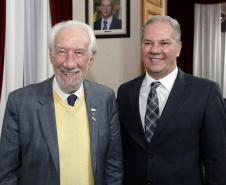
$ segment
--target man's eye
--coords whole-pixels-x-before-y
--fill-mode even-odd
[[[66,53],[66,51],[64,50],[58,50],[57,54],[58,53],[60,55],[62,55]]]
[[[168,45],[170,43],[166,42],[162,42],[161,45]]]
[[[78,56],[84,56],[85,55],[84,52],[80,51],[76,51],[75,54]]]

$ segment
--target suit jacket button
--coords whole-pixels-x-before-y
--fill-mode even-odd
[[[149,158],[151,158],[155,155],[154,154],[150,152],[148,155]]]

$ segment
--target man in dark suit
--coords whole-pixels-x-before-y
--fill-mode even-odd
[[[9,94],[8,100],[5,113],[0,143],[0,184],[4,185],[8,184],[13,185],[73,185],[92,184],[103,185],[108,184],[117,185],[122,185],[123,170],[121,144],[120,128],[116,102],[113,90],[104,86],[84,79],[93,62],[95,54],[97,50],[95,37],[91,28],[86,24],[76,21],[67,21],[55,25],[51,31],[49,39],[50,58],[55,72],[55,76],[43,82],[25,87],[17,90]]]
[[[115,18],[112,14],[114,7],[114,0],[101,0],[100,10],[102,14],[102,18],[94,22],[94,30],[102,30],[117,29],[121,29],[122,27],[122,23],[120,19]]]
[[[177,21],[167,16],[155,16],[148,20],[143,27],[141,37],[141,43],[143,62],[147,70],[145,74],[131,81],[124,84],[119,87],[117,99],[121,126],[124,161],[124,185],[142,185],[146,184],[165,185],[226,185],[226,111],[218,83],[203,79],[182,72],[177,66],[176,58],[179,57],[182,45],[180,41],[180,27]]]

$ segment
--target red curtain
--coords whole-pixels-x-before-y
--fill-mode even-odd
[[[0,27],[0,101],[1,99],[1,95],[2,87],[3,77],[4,61],[5,42],[5,33],[6,17],[6,0],[1,0],[0,3],[0,24],[1,22]]]
[[[50,8],[51,16],[52,26],[53,26],[57,23],[62,22],[60,21],[72,20],[72,0],[50,0]]]
[[[178,59],[178,66],[185,72],[191,74],[193,73],[193,52],[194,32],[194,5],[195,3],[204,4],[213,4],[226,2],[226,0],[174,0],[168,0],[167,7],[167,15],[168,15],[175,19],[180,23],[181,29],[181,33],[182,49],[180,57]]]
[[[178,66],[185,72],[189,74],[193,74],[193,48],[194,28],[194,3],[186,1],[176,0],[168,0],[167,15],[177,20],[179,23],[181,27],[181,34],[182,48],[180,56],[178,59]]]

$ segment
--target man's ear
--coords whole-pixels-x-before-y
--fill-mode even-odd
[[[91,59],[90,57],[90,61],[88,65],[88,70],[90,70],[93,63],[95,54],[92,54]]]
[[[182,46],[182,42],[179,42],[178,46],[177,47],[177,51],[176,56],[179,57],[181,52]]]

